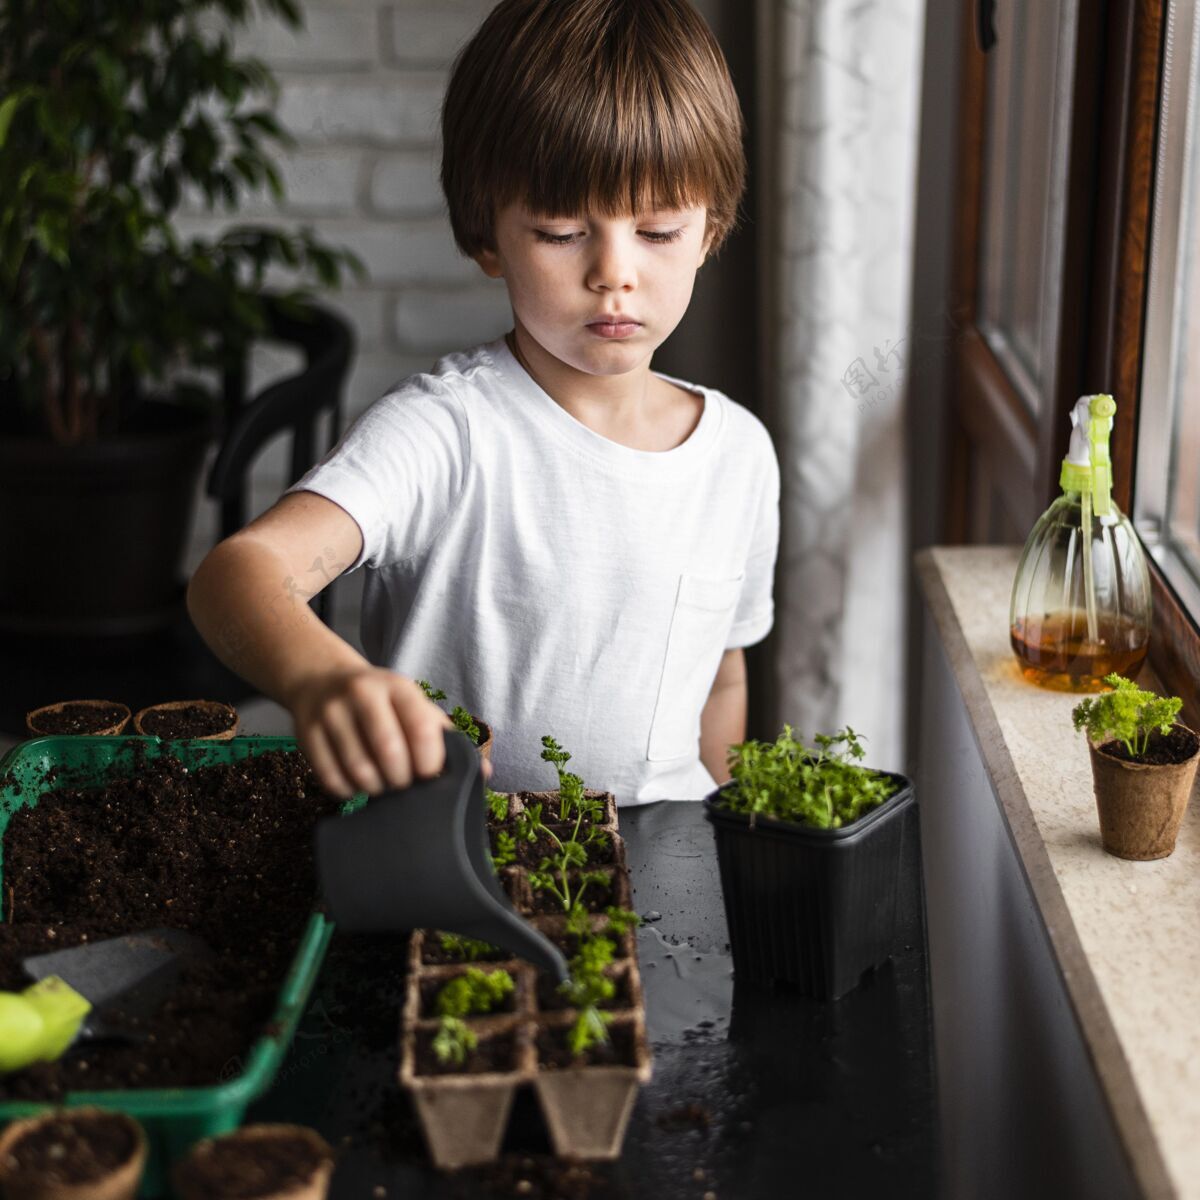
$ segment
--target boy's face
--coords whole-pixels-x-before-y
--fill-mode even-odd
[[[645,363],[681,320],[691,299],[696,273],[707,254],[706,208],[648,211],[637,217],[608,218],[590,214],[553,218],[530,212],[516,202],[498,210],[495,225],[496,251],[484,251],[475,258],[486,275],[505,280],[516,321],[539,345],[565,365],[592,375],[620,375]],[[595,323],[617,315],[629,324],[603,330]]]

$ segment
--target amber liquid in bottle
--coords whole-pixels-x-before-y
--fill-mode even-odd
[[[1103,677],[1114,672],[1132,679],[1140,669],[1148,652],[1148,636],[1128,617],[1098,616],[1098,641],[1093,643],[1088,640],[1086,611],[1071,609],[1016,621],[1010,631],[1011,645],[1018,658],[1023,677],[1039,686],[1073,692],[1095,692],[1107,690]]]

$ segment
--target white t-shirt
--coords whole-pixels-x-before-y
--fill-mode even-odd
[[[543,734],[550,734],[573,756],[567,765],[589,787],[611,790],[621,805],[704,797],[716,784],[699,759],[700,717],[724,649],[751,645],[766,636],[773,623],[772,583],[778,542],[779,467],[770,437],[758,418],[720,392],[654,373],[705,398],[703,416],[685,442],[665,452],[643,451],[614,442],[577,421],[533,380],[502,339],[439,359],[432,372],[410,376],[365,411],[330,452],[288,489],[315,491],[342,506],[363,530],[363,551],[347,571],[366,566],[361,615],[362,644],[370,661],[444,690],[448,709],[460,703],[494,730],[492,788],[508,791],[557,786],[555,767],[541,759]]]

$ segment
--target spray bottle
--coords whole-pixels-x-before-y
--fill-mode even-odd
[[[1111,498],[1112,474],[1109,441],[1116,405],[1111,395],[1081,396],[1070,413],[1072,428],[1069,450],[1059,475],[1062,492],[1036,523],[1025,545],[1014,580],[1010,609],[1010,641],[1025,678],[1042,686],[1076,692],[1105,691],[1104,676],[1113,672],[1134,679],[1145,659],[1149,643],[1151,608],[1150,580],[1144,553],[1131,524]]]

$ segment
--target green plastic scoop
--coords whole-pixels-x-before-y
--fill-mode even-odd
[[[212,951],[200,937],[178,930],[159,928],[30,957],[22,961],[22,969],[37,982],[20,992],[0,992],[0,1073],[22,1069],[36,1062],[54,1062],[79,1039],[113,1039],[136,1040],[136,1034],[105,1022],[103,1012],[118,1011],[125,1016],[143,1016],[155,1010],[173,987],[184,964],[212,958]]]

